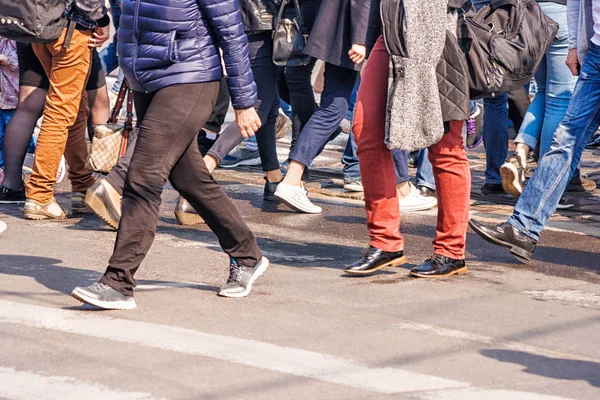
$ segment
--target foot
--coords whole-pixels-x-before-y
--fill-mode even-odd
[[[354,192],[363,192],[364,190],[363,185],[361,180],[353,180],[355,181],[351,181],[345,182],[343,187],[345,191]]]
[[[264,192],[263,199],[266,201],[279,201],[275,196],[275,192],[276,192],[278,185],[282,182],[270,182],[266,176],[264,177],[265,181]]]
[[[77,192],[73,192],[71,195],[72,209],[72,213],[74,214],[83,213],[87,213],[91,211],[87,206],[85,203],[85,193]]]
[[[57,184],[62,182],[66,176],[67,174],[67,168],[66,161],[64,155],[61,158],[58,170],[57,172],[56,181]]]
[[[463,275],[467,273],[467,268],[464,259],[454,259],[444,256],[435,253],[431,258],[427,259],[424,263],[419,266],[412,269],[410,273],[411,276],[426,278],[443,278],[455,275]]]
[[[178,224],[187,226],[192,225],[197,225],[205,222],[202,217],[198,214],[191,204],[180,195],[174,213]]]
[[[467,133],[466,142],[468,148],[474,148],[480,145],[483,141],[483,133],[482,129],[483,123],[483,112],[481,107],[478,103],[476,111],[472,114],[467,122]]]
[[[131,310],[137,307],[135,300],[132,296],[127,296],[117,291],[105,284],[98,282],[86,287],[75,287],[71,294],[74,298],[83,302],[103,309],[112,310]]]
[[[276,141],[284,137],[291,131],[292,127],[292,123],[290,119],[286,115],[280,111],[275,123],[276,137]]]
[[[259,151],[252,151],[248,150],[245,146],[240,145],[238,148],[226,156],[221,163],[219,167],[228,168],[234,168],[240,166],[247,166],[260,165],[261,161]]]
[[[363,256],[353,263],[347,266],[344,271],[345,272],[352,275],[368,275],[383,268],[390,267],[397,267],[406,263],[406,258],[403,253],[403,251],[393,252],[386,252],[377,248],[370,246]]]
[[[436,190],[430,188],[426,186],[421,185],[417,186],[417,188],[420,195],[424,197],[437,197],[436,194]]]
[[[418,166],[418,161],[417,152],[409,152],[407,156],[407,162],[409,167],[413,168],[417,168]]]
[[[0,233],[4,232],[7,228],[7,226],[5,222],[1,221],[0,222]]]
[[[0,204],[16,204],[25,203],[26,199],[24,188],[17,190],[13,190],[3,184],[0,188]]]
[[[59,205],[54,197],[51,200],[44,204],[32,199],[27,199],[24,206],[24,219],[38,220],[53,219],[59,220],[66,219],[67,215],[60,205]]]
[[[520,258],[527,260],[531,260],[534,251],[537,244],[537,241],[528,237],[520,232],[518,230],[508,223],[503,223],[498,225],[494,228],[489,228],[471,218],[468,225],[483,239],[493,244],[504,247],[509,248],[512,254]]]
[[[280,164],[281,173],[282,172],[284,176],[287,172],[289,167],[289,160],[287,160]],[[310,172],[308,167],[305,167],[301,179],[305,182],[309,180],[310,178]]]
[[[119,226],[119,222],[121,215],[121,196],[113,186],[105,179],[97,182],[87,191],[85,199],[85,204],[103,221],[112,228],[116,230]]]
[[[303,185],[297,186],[289,185],[282,182],[278,186],[275,192],[274,196],[281,201],[296,211],[304,213],[315,214],[321,213],[322,211],[321,207],[315,205],[308,199],[307,192]]]
[[[502,184],[498,184],[486,183],[481,187],[481,192],[485,195],[489,195],[506,194]]]
[[[421,211],[431,209],[437,205],[437,199],[434,197],[428,197],[422,196],[417,188],[411,183],[409,183],[410,187],[410,194],[406,197],[399,199],[400,209],[401,212],[414,211]]]
[[[230,266],[230,274],[226,284],[221,289],[217,295],[224,297],[237,298],[246,297],[251,291],[254,281],[264,273],[270,263],[267,258],[263,257],[255,267],[251,268],[241,266],[233,259],[231,259]]]
[[[522,193],[525,180],[526,165],[521,158],[516,153],[506,161],[500,168],[500,174],[502,178],[502,184],[503,190],[515,198],[518,199]]]
[[[597,184],[592,180],[588,179],[584,176],[580,175],[571,179],[565,191],[568,192],[591,192],[595,191]]]
[[[575,205],[572,201],[567,198],[563,196],[557,205],[556,209],[558,210],[562,210],[569,209],[575,206]]]

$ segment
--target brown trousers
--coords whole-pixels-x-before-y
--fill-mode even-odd
[[[35,158],[32,175],[26,185],[26,197],[44,204],[48,202],[53,198],[53,186],[56,182],[56,176],[60,161],[67,145],[68,133],[68,128],[78,122],[78,114],[86,82],[89,76],[92,53],[88,43],[93,32],[74,30],[71,45],[67,50],[64,46],[67,29],[56,41],[44,44],[34,44],[33,49],[47,73],[50,83],[50,87],[47,93],[41,129],[36,146]],[[73,140],[71,146],[82,146]]]

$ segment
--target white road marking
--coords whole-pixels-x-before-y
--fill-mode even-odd
[[[584,307],[600,307],[600,296],[590,293],[583,292],[578,290],[546,290],[544,291],[524,291],[522,293],[535,299],[546,300],[559,300],[574,303]]]
[[[471,387],[468,383],[392,368],[371,367],[349,360],[329,355],[252,340],[212,334],[164,325],[99,316],[95,313],[65,310],[0,300],[0,322],[22,325],[42,329],[47,329],[199,356],[208,357],[264,369],[385,394],[403,393],[409,398],[421,400],[564,400],[566,398],[526,392],[498,389],[481,389]],[[16,399],[37,398],[85,399],[107,398],[119,400],[124,399],[150,399],[150,394],[115,391],[97,384],[80,382],[68,377],[47,377],[29,372],[20,372],[0,367],[0,396]],[[469,340],[488,341],[485,336],[470,337],[466,332],[443,330],[443,334]],[[401,324],[403,328],[429,331],[430,327],[423,324]]]
[[[150,323],[105,317],[92,313],[62,310],[0,300],[0,322],[4,322],[77,334],[183,353],[208,357],[274,371],[381,393],[401,393],[467,387],[466,383],[393,368],[379,368],[362,365],[354,361],[314,352],[257,341],[205,333],[186,329]]]
[[[139,400],[154,399],[149,393],[117,391],[96,383],[78,381],[70,377],[41,375],[30,371],[20,371],[10,368],[0,367],[0,397],[16,400],[28,400],[32,399],[41,400],[49,399],[74,400],[86,399],[87,400],[103,400],[107,399],[116,400]]]
[[[512,341],[508,341],[474,333],[458,330],[445,328],[433,325],[404,321],[394,325],[402,329],[417,331],[438,336],[480,343],[489,346],[517,351],[520,351],[542,356],[553,358],[570,359],[574,360],[594,362],[598,363],[600,361],[595,359],[573,354],[565,353]]]

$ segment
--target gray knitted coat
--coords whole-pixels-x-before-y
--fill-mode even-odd
[[[423,149],[437,143],[445,132],[445,122],[453,120],[466,120],[468,116],[468,72],[466,61],[459,48],[456,37],[457,17],[456,12],[448,12],[448,0],[432,0],[425,2],[418,0],[403,0],[405,13],[404,39],[408,57],[390,56],[390,72],[388,88],[388,100],[386,124],[386,144],[388,148],[412,151]]]

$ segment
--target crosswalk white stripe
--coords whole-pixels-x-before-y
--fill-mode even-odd
[[[198,355],[260,368],[381,393],[400,393],[468,387],[466,383],[393,368],[381,368],[365,366],[353,361],[324,354],[257,341],[205,333],[177,327],[99,316],[97,314],[56,309],[0,300],[0,321],[38,328],[42,328],[139,345],[194,355]]]
[[[0,367],[0,397],[16,400],[28,400],[32,399],[41,400],[51,399],[72,400],[103,400],[107,399],[116,400],[148,400],[153,398],[150,394],[139,392],[131,392],[117,391],[96,383],[78,381],[70,377],[41,375],[30,371],[18,371],[12,368]]]

